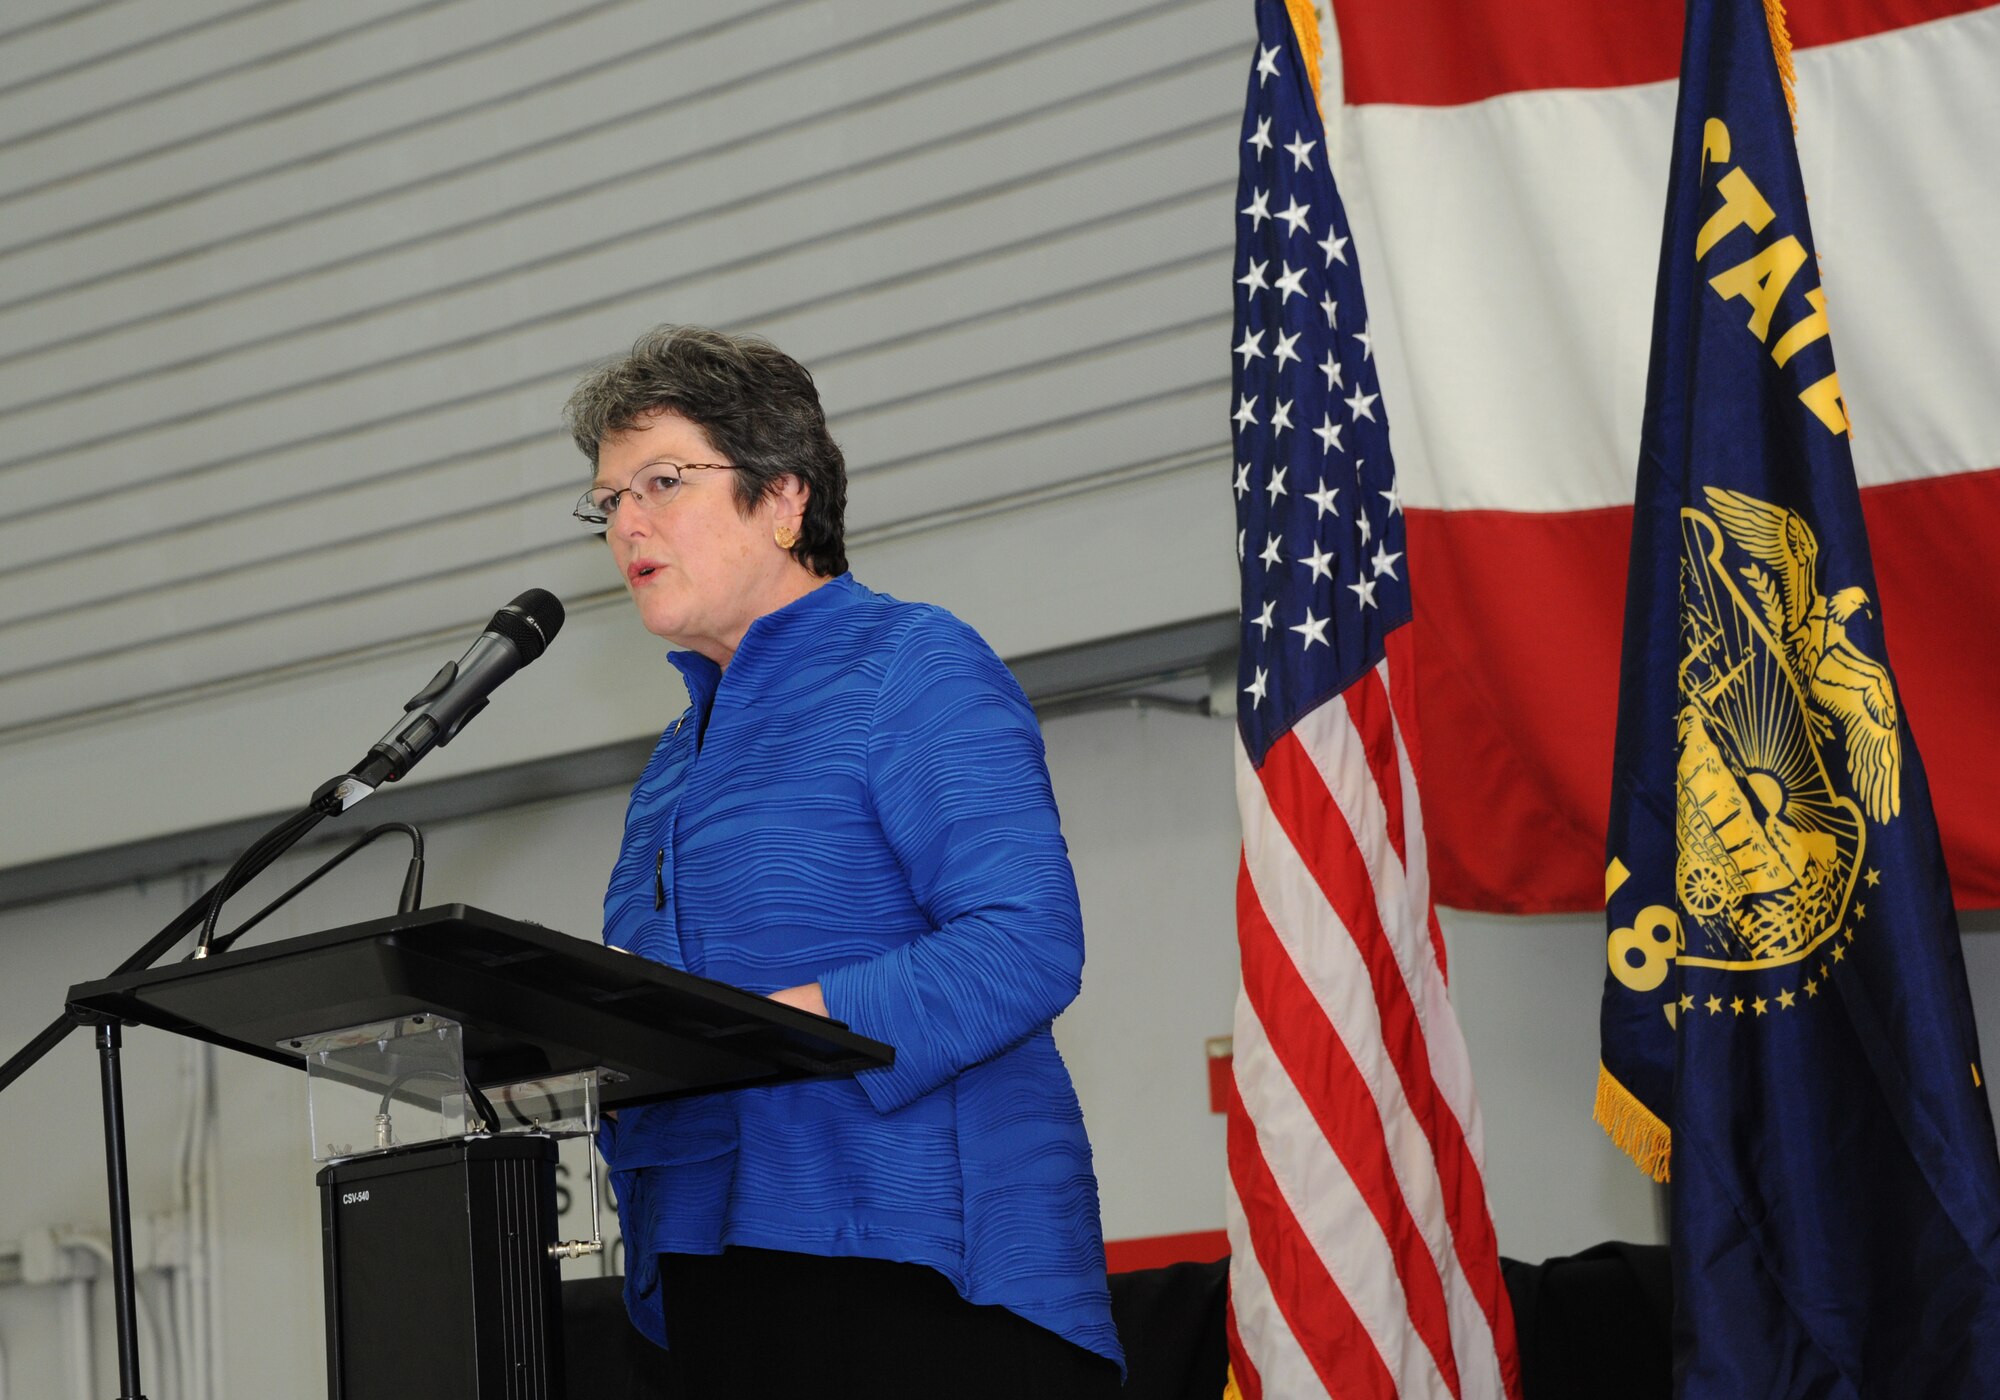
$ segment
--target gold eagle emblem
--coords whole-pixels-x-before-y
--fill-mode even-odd
[[[1869,602],[1864,590],[1844,587],[1829,597],[1818,589],[1818,545],[1812,530],[1798,514],[1735,491],[1706,488],[1707,510],[1683,509],[1676,890],[1691,935],[1682,962],[1746,969],[1797,962],[1841,929],[1867,839],[1865,816],[1886,823],[1900,811],[1901,756],[1894,685],[1886,668],[1847,638],[1846,623]]]
[[[1900,813],[1900,744],[1894,683],[1886,667],[1861,651],[1847,637],[1846,622],[1870,602],[1861,587],[1844,587],[1829,597],[1816,589],[1818,541],[1798,514],[1737,492],[1710,487],[1703,490],[1712,510],[1736,544],[1774,575],[1778,604],[1773,628],[1783,641],[1791,671],[1814,706],[1808,715],[1824,738],[1837,723],[1843,734],[1847,769],[1862,806],[1873,820],[1884,823]]]

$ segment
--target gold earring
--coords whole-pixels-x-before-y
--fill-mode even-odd
[[[790,550],[797,544],[800,537],[798,531],[788,523],[779,523],[774,530],[774,538],[776,543],[781,549]]]

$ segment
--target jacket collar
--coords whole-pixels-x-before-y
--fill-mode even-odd
[[[714,661],[694,651],[671,651],[667,658],[678,669],[699,712],[707,712],[726,677],[730,697],[734,703],[750,703],[808,649],[830,617],[855,603],[867,592],[848,571],[784,606],[753,621],[735,652],[726,671]]]

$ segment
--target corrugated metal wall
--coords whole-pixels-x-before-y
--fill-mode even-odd
[[[0,20],[0,783],[11,807],[0,867],[292,805],[376,737],[406,693],[522,586],[550,587],[572,605],[570,632],[478,729],[419,776],[499,765],[658,731],[666,682],[597,546],[566,517],[584,471],[557,418],[579,372],[662,320],[762,331],[815,369],[853,472],[849,527],[863,581],[956,607],[1013,656],[1227,610],[1234,601],[1224,467],[1233,149],[1252,24],[1235,0],[774,0],[388,0],[15,3]]]

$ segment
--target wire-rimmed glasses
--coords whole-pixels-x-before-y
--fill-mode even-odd
[[[599,531],[606,529],[622,498],[629,495],[649,513],[663,509],[675,499],[684,473],[689,471],[734,469],[734,464],[718,463],[653,463],[641,468],[625,488],[616,490],[602,486],[593,486],[584,492],[573,508],[573,516],[588,529]]]

